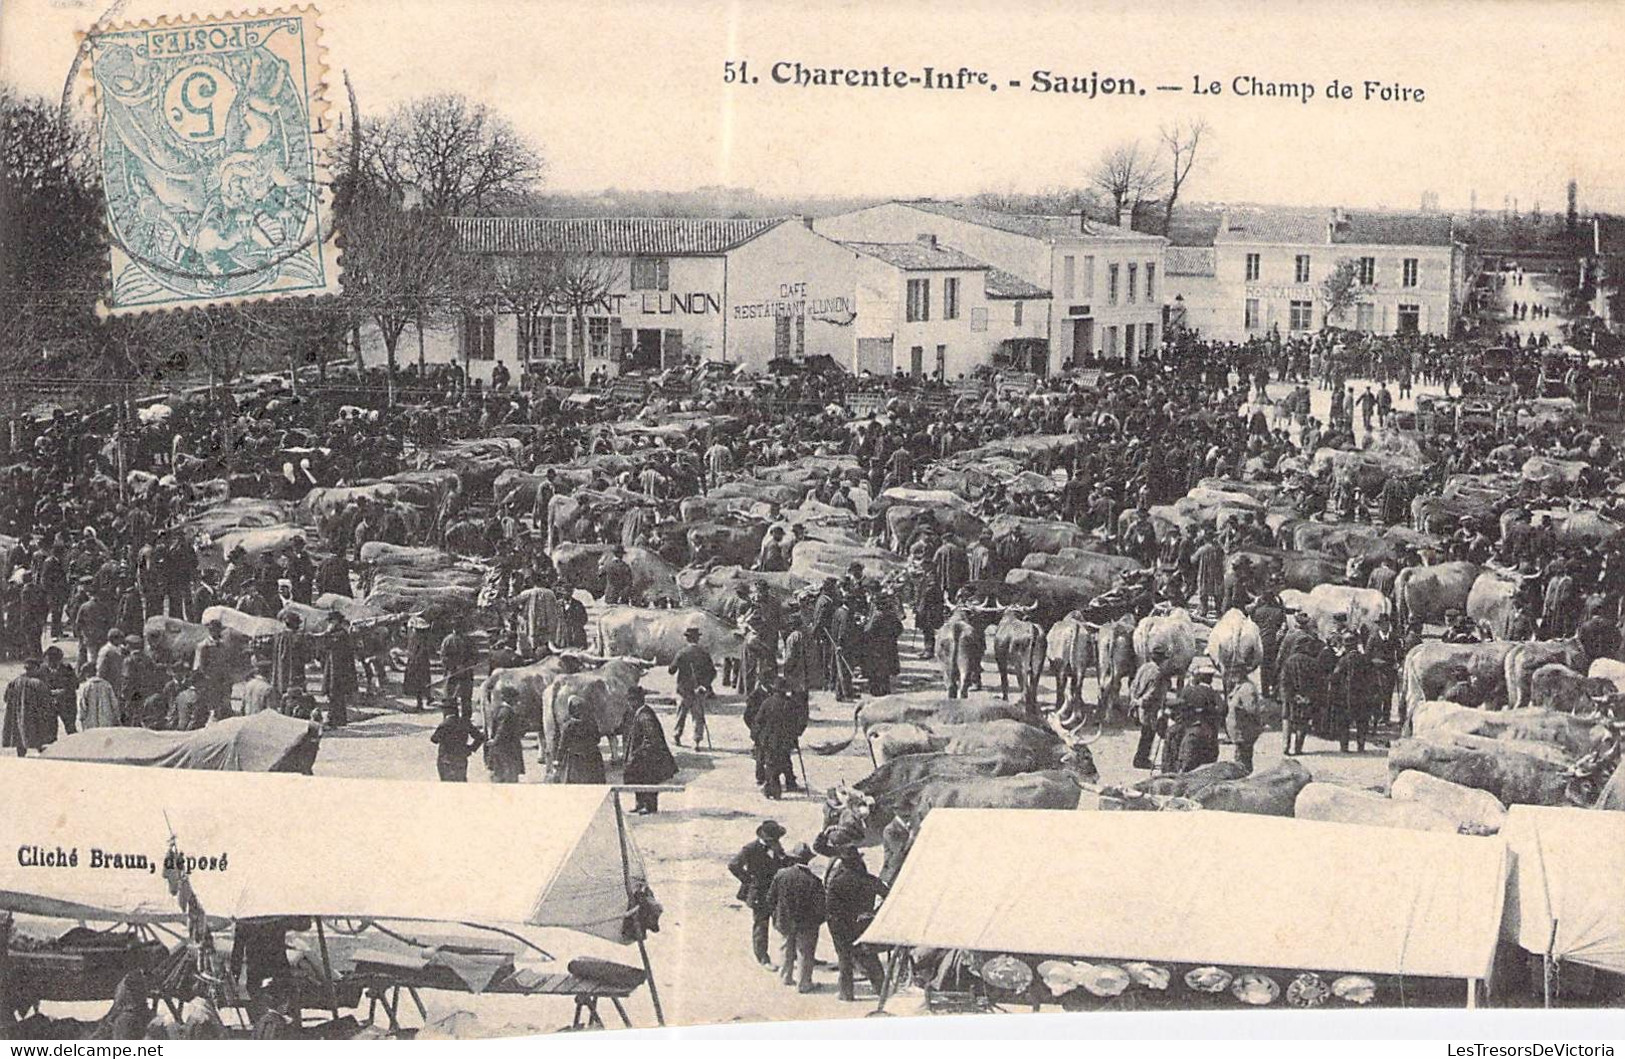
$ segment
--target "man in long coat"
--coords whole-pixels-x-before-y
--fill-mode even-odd
[[[766,967],[772,966],[768,948],[769,930],[773,907],[769,900],[771,884],[779,870],[789,865],[790,859],[780,844],[787,831],[776,820],[765,820],[757,827],[754,839],[741,848],[728,864],[728,871],[740,882],[736,898],[752,910],[752,951],[758,963]]]
[[[3,698],[3,721],[0,725],[0,746],[14,748],[17,757],[25,757],[29,749],[42,750],[49,740],[45,738],[47,722],[54,736],[56,720],[49,689],[39,675],[40,661],[36,656],[24,661],[24,670],[5,687]]]
[[[969,580],[969,563],[965,550],[956,537],[950,534],[946,536],[933,557],[933,562],[946,599],[957,599],[960,588]]]
[[[792,757],[808,722],[808,712],[779,686],[763,688],[746,709],[744,719],[752,739],[758,774],[763,784],[764,793],[769,799],[778,800],[785,789],[798,790]]]
[[[656,785],[665,783],[677,774],[677,766],[658,717],[645,700],[644,691],[640,686],[633,686],[629,692],[633,701],[633,707],[626,719],[625,762],[622,782],[638,785]],[[637,792],[634,797],[638,814],[657,814],[659,794],[655,792]]]
[[[323,665],[323,691],[328,699],[327,723],[333,727],[342,727],[348,723],[348,707],[358,687],[354,645],[347,621],[342,613],[335,611],[330,613],[330,629],[323,637],[325,649]]]

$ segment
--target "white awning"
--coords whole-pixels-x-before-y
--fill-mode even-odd
[[[1586,965],[1625,975],[1625,813],[1574,808],[1559,808],[1512,805],[1501,834],[1514,856],[1513,883],[1509,892],[1503,935],[1530,952]]]
[[[944,809],[929,814],[889,896],[862,940],[869,942],[1030,954],[1457,978],[1486,978],[1494,956],[1505,889],[1507,851],[1500,840],[1218,812],[1138,813]]]
[[[228,773],[11,759],[0,762],[0,910],[101,920],[133,921],[181,918],[163,869],[172,834],[182,855],[207,859],[190,873],[191,884],[208,916],[231,918],[272,915],[343,916],[546,926],[577,930],[618,942],[628,903],[612,796],[608,787],[464,784],[318,778],[283,774]],[[633,885],[645,881],[644,867],[628,835],[628,855]]]

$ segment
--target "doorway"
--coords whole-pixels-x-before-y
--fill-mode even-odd
[[[1072,363],[1076,366],[1080,366],[1092,357],[1094,346],[1093,338],[1094,332],[1094,321],[1087,319],[1073,320],[1073,336],[1071,354]]]
[[[624,367],[628,370],[658,370],[661,366],[661,346],[662,332],[658,329],[636,329],[635,338],[629,361]]]

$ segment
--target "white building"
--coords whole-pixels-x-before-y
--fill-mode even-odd
[[[455,221],[461,251],[493,260],[490,307],[432,329],[425,337],[425,361],[464,363],[473,378],[488,380],[496,363],[505,362],[515,377],[529,361],[570,359],[583,364],[586,373],[659,369],[692,359],[741,363],[758,372],[774,360],[828,356],[847,371],[910,372],[954,379],[990,361],[1007,339],[1033,337],[1041,327],[1024,303],[1048,298],[1048,293],[970,256],[926,241],[841,243],[817,233],[803,219],[577,218],[461,218]],[[598,277],[604,290],[588,304],[576,305],[532,297],[527,312],[497,292],[518,287],[532,264],[532,275],[554,267]],[[382,341],[374,330],[363,334],[364,357],[372,364],[385,360]],[[409,330],[396,353],[402,367],[416,360],[416,339]]]
[[[1017,337],[1047,341],[1047,353],[1024,365],[1042,373],[1091,356],[1134,361],[1141,351],[1160,344],[1164,238],[1075,216],[1014,214],[935,199],[891,202],[814,221],[816,230],[837,240],[906,243],[934,237],[937,246],[956,251],[992,266],[998,317],[1021,331]]]
[[[1166,272],[1170,319],[1215,340],[1241,341],[1277,330],[1282,334],[1316,331],[1328,323],[1325,283],[1346,261],[1356,280],[1351,303],[1328,322],[1335,326],[1382,334],[1407,333],[1452,334],[1466,300],[1470,278],[1465,245],[1456,239],[1449,215],[1308,208],[1235,206],[1181,210],[1171,227]]]

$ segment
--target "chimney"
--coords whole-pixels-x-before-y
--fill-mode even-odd
[[[1133,219],[1134,205],[1131,203],[1125,203],[1119,207],[1118,216],[1118,226],[1125,229],[1132,229],[1133,225]]]
[[[933,233],[922,233],[917,235],[916,240],[919,244],[934,250],[937,248],[937,236]]]
[[[808,230],[814,230],[814,220],[811,216],[803,215],[800,219],[804,227]]]
[[[1089,218],[1086,210],[1081,209],[1078,211],[1079,231],[1087,235],[1089,228]]]

